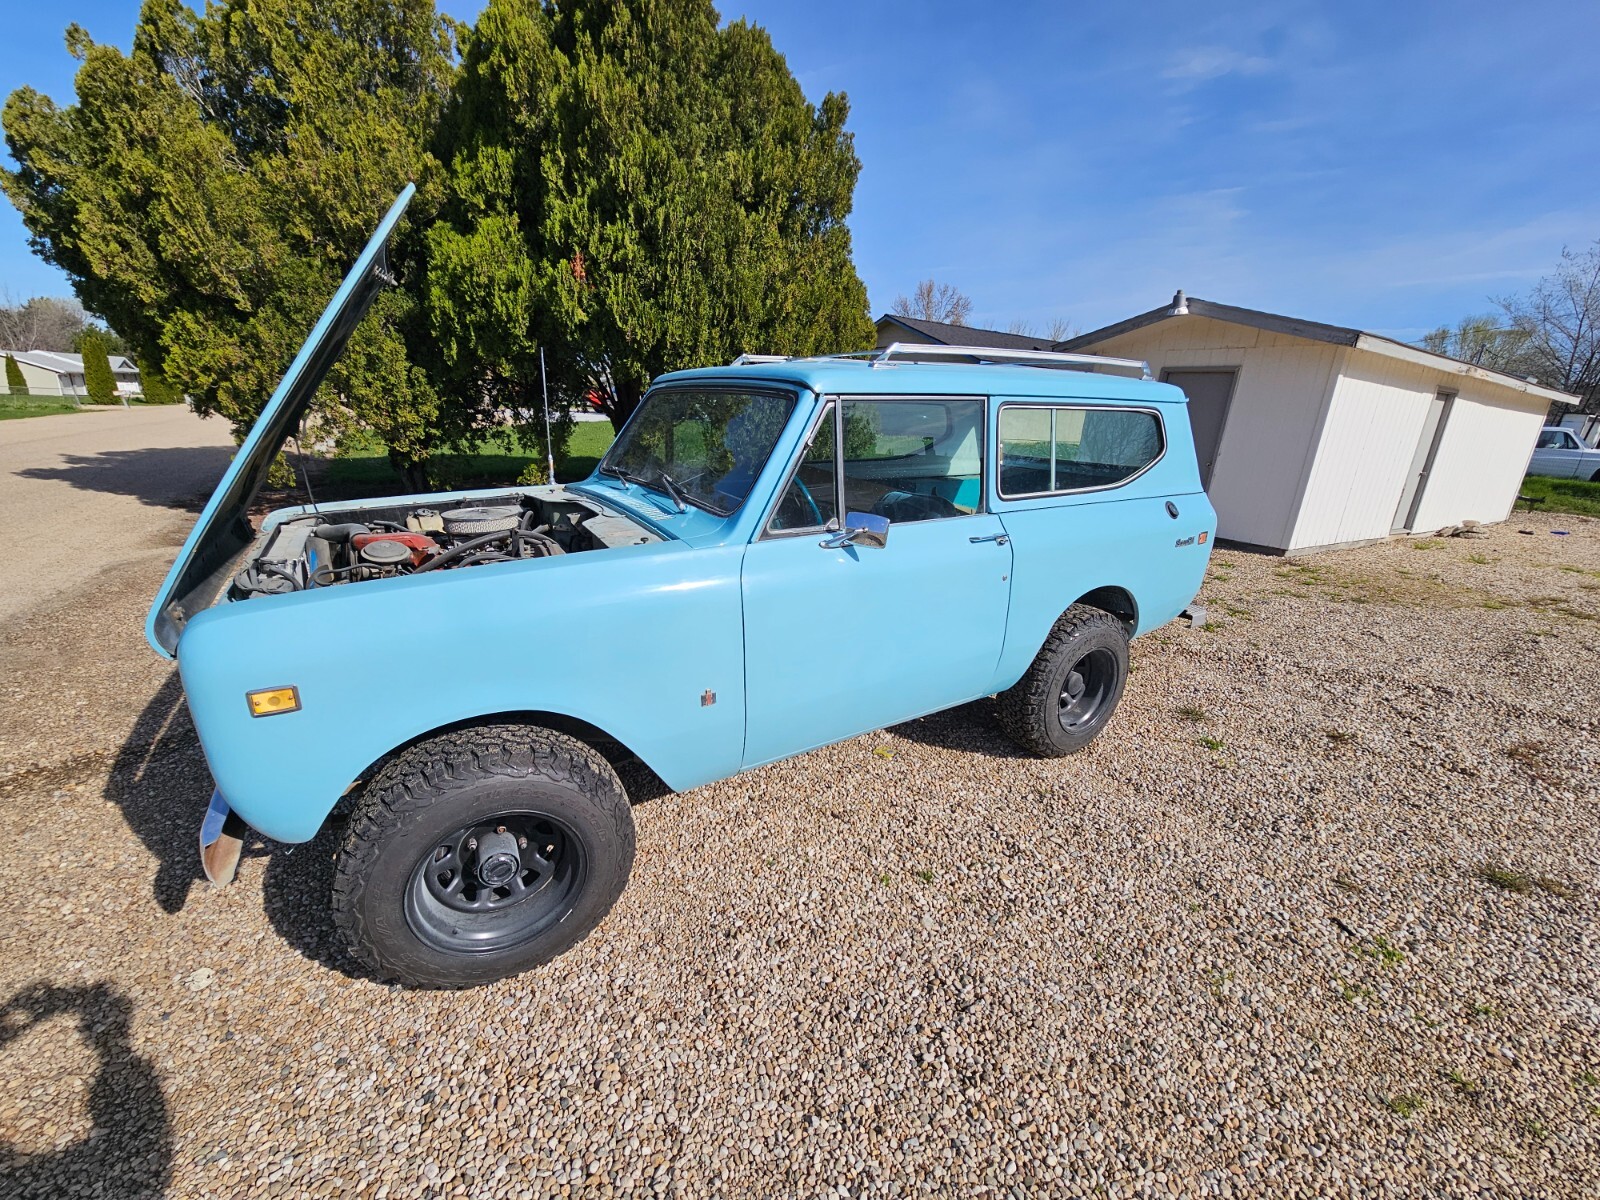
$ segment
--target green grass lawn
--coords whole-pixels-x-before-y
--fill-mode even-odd
[[[429,471],[435,483],[443,490],[485,488],[513,484],[535,459],[535,454],[518,444],[488,444],[477,453],[437,455],[430,463]],[[393,494],[401,484],[389,463],[386,452],[377,446],[344,454],[329,463],[328,480],[338,488],[375,495]],[[578,422],[574,427],[566,458],[557,462],[557,480],[570,483],[589,476],[615,437],[610,422]]]
[[[16,419],[72,412],[76,411],[76,406],[70,402],[59,402],[32,400],[25,400],[19,403],[8,397],[0,397],[0,420]]]
[[[1521,511],[1542,511],[1594,516],[1600,516],[1600,483],[1538,476],[1529,476],[1524,479],[1520,488],[1520,496],[1530,498],[1532,504],[1519,500],[1515,507]]]

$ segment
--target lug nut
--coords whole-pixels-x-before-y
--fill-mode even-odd
[[[469,850],[476,850],[478,846],[477,838],[468,837],[466,845]]]
[[[526,849],[528,845],[528,839],[524,836],[518,836],[518,845],[520,849]]]

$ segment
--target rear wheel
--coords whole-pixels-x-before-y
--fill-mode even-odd
[[[610,910],[626,884],[635,852],[634,828],[626,792],[605,759],[582,742],[543,729],[495,725],[448,734],[413,747],[393,760],[368,786],[352,813],[335,874],[333,914],[354,955],[381,977],[420,987],[451,988],[491,982],[550,960],[582,940]]]
[[[1095,738],[1108,723],[1124,689],[1128,672],[1128,635],[1120,620],[1106,611],[1076,604],[1059,619],[1023,679],[998,697],[998,718],[1005,733],[1021,747],[1041,756],[1061,756],[1080,750]]]

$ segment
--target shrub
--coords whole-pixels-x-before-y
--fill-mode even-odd
[[[115,404],[118,400],[115,381],[104,340],[96,333],[86,333],[82,340],[82,352],[86,389],[89,401],[95,404]]]

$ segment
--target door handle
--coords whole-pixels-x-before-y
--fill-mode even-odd
[[[994,542],[995,544],[1003,546],[1009,544],[1009,536],[1005,533],[995,533],[987,535],[969,537],[969,542],[974,543],[981,543]]]

